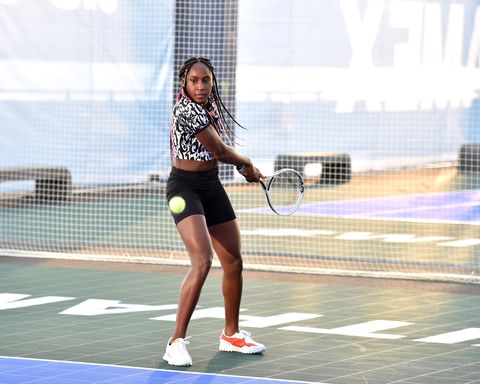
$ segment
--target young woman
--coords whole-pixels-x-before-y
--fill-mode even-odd
[[[172,213],[177,229],[189,255],[191,266],[181,285],[175,330],[168,342],[163,358],[171,365],[188,366],[193,362],[185,346],[190,343],[186,337],[187,328],[193,312],[198,302],[202,288],[210,269],[214,251],[218,257],[223,270],[222,288],[225,308],[225,325],[220,337],[219,350],[251,354],[264,352],[265,346],[253,340],[248,332],[239,329],[239,312],[242,293],[242,266],[240,231],[233,208],[218,176],[218,163],[221,162],[242,167],[242,175],[250,182],[257,182],[264,177],[249,158],[240,154],[221,139],[229,137],[229,129],[224,116],[224,111],[236,122],[225,107],[220,97],[212,63],[208,58],[194,57],[187,60],[182,66],[179,72],[181,88],[172,112],[171,140],[172,150],[172,169],[167,183],[166,194],[168,203],[175,197],[181,197],[185,203],[184,209],[172,209]]]

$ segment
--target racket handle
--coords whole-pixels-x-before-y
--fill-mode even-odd
[[[236,164],[236,168],[239,173],[244,176],[246,175],[245,168],[245,166],[243,165],[238,164],[237,166]]]

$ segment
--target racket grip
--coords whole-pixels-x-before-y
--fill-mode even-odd
[[[236,168],[239,173],[244,176],[246,175],[244,174],[246,174],[244,165],[242,165],[238,164],[237,166],[236,164]]]

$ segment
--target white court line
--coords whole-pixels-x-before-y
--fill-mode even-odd
[[[438,205],[427,205],[411,207],[398,209],[386,210],[371,211],[370,214],[382,214],[410,212],[424,211],[440,209],[448,209],[461,207],[476,206],[480,206],[480,202],[470,202],[466,203],[458,203]],[[354,217],[355,215],[349,215]]]

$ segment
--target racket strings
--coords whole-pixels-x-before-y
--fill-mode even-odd
[[[279,211],[288,212],[295,210],[301,200],[303,192],[303,182],[300,176],[294,172],[289,172],[285,171],[273,177],[269,184],[269,190],[268,190],[270,202],[274,209]]]

